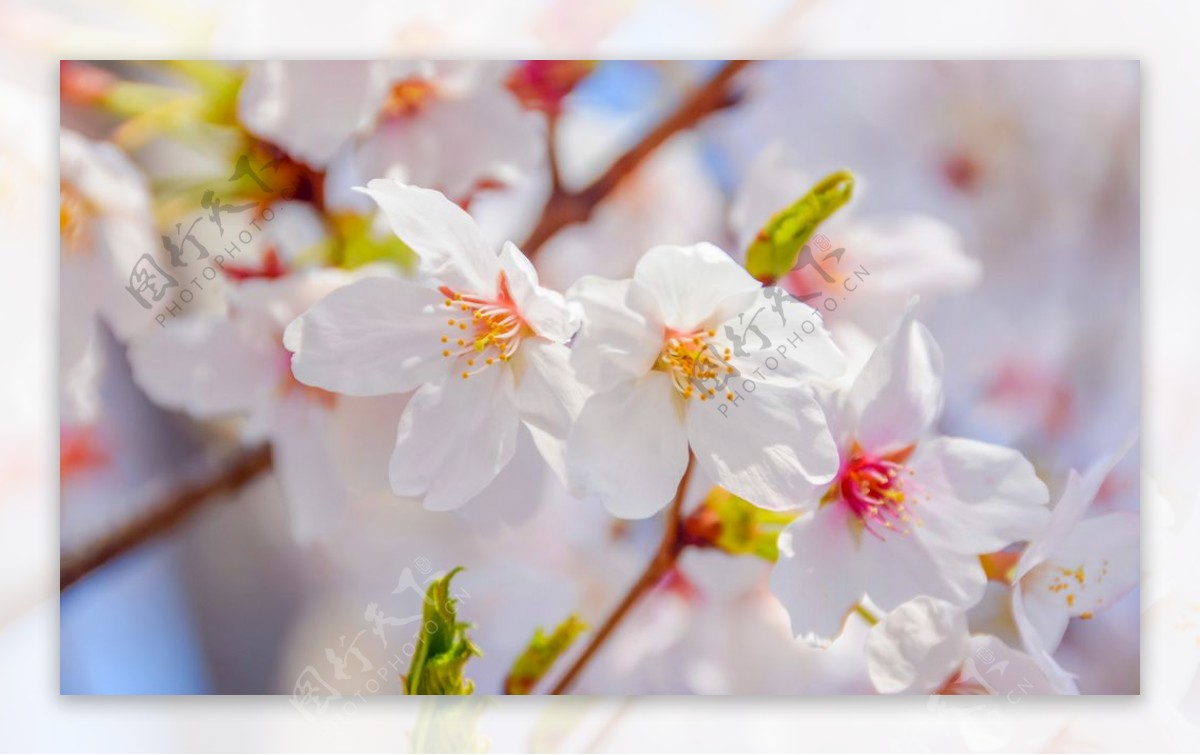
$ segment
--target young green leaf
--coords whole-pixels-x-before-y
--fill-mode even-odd
[[[390,232],[378,237],[372,230],[370,217],[351,213],[338,213],[331,217],[340,245],[335,251],[337,265],[346,269],[352,269],[375,262],[390,262],[407,271],[411,271],[415,267],[416,255],[404,242]]]
[[[838,171],[824,178],[796,202],[776,213],[759,232],[746,251],[746,268],[753,276],[768,284],[792,270],[796,263],[803,245],[811,238],[818,226],[851,198],[854,184],[854,176],[847,171]]]
[[[456,600],[450,596],[450,581],[463,567],[458,567],[439,579],[433,581],[426,594],[421,629],[408,673],[402,680],[406,695],[470,695],[475,685],[464,676],[465,665],[472,656],[482,656],[481,652],[465,633],[471,625],[457,621]]]
[[[778,557],[778,537],[781,531],[796,518],[798,514],[762,509],[721,488],[714,488],[703,503],[689,518],[685,526],[696,544],[717,548],[733,555],[753,555],[774,563]]]
[[[580,634],[587,629],[587,625],[579,619],[577,615],[572,614],[555,628],[551,635],[546,635],[541,627],[537,628],[530,643],[514,663],[505,681],[505,694],[516,695],[527,695],[547,673],[556,661],[573,643]]]

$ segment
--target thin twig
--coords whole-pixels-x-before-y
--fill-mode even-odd
[[[737,97],[731,88],[731,82],[750,61],[727,61],[716,75],[694,91],[670,114],[636,144],[615,160],[605,172],[586,187],[576,192],[566,191],[560,185],[550,196],[537,223],[520,249],[532,259],[545,242],[564,227],[587,220],[600,202],[606,197],[651,154],[672,136],[695,125],[707,116],[737,102]]]
[[[64,558],[60,566],[60,591],[64,591],[94,571],[159,535],[169,531],[208,501],[236,491],[272,467],[272,459],[269,446],[263,446],[240,456],[212,477],[181,489],[140,517],[133,520],[79,556]]]
[[[557,111],[547,112],[546,123],[547,157],[551,181],[552,196],[561,195],[564,191],[562,179],[559,155],[559,122],[560,116]]]
[[[682,508],[695,460],[693,455],[689,454],[689,460],[674,497],[667,511],[665,528],[661,542],[653,557],[638,579],[597,631],[582,652],[549,694],[558,695],[565,694],[595,654],[638,601],[660,582],[673,567],[686,544],[682,534]]]

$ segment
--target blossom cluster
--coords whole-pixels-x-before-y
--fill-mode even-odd
[[[213,181],[195,206],[161,197],[130,154],[145,142],[175,145],[196,137],[162,114],[155,98],[116,129],[115,144],[64,130],[61,143],[64,434],[98,422],[99,320],[126,351],[135,384],[156,404],[209,424],[231,419],[239,444],[269,444],[291,535],[299,547],[349,547],[362,503],[423,512],[393,542],[432,541],[462,563],[508,575],[515,565],[540,573],[524,583],[525,601],[537,601],[539,581],[559,568],[572,585],[566,611],[589,613],[582,593],[613,594],[603,567],[618,532],[662,529],[671,560],[604,651],[624,659],[584,677],[588,690],[613,691],[651,649],[669,611],[682,623],[663,656],[685,655],[688,669],[728,651],[709,635],[733,612],[762,627],[791,627],[760,648],[720,662],[723,676],[758,662],[753,655],[839,658],[867,683],[829,683],[828,690],[926,694],[1076,693],[1078,671],[1056,654],[1072,619],[1090,620],[1138,585],[1136,513],[1090,510],[1133,440],[1114,444],[1061,486],[997,432],[978,438],[946,432],[948,361],[926,318],[935,303],[979,287],[984,268],[949,224],[924,214],[860,221],[845,172],[813,185],[800,156],[776,140],[750,160],[724,218],[710,223],[701,196],[668,206],[694,156],[672,141],[589,214],[523,252],[512,219],[520,201],[588,196],[562,187],[565,155],[552,142],[572,91],[596,65],[567,61],[520,64],[420,62],[267,62],[189,71],[211,106],[193,116],[240,146],[208,155]],[[64,96],[102,108],[104,95],[73,93],[80,71],[64,68]],[[521,622],[520,599],[494,609],[496,622]],[[971,299],[959,299],[957,318],[972,320]]]

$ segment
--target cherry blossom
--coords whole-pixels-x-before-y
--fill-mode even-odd
[[[1040,656],[1047,665],[1057,666],[1051,655],[1061,642],[1070,618],[1090,620],[1099,612],[1109,607],[1135,587],[1139,578],[1139,515],[1129,511],[1118,511],[1084,518],[1109,474],[1125,453],[1124,448],[1096,463],[1082,475],[1072,471],[1046,530],[1030,542],[1017,561],[1013,574],[1012,608],[1015,621],[1030,653]],[[1066,691],[1074,691],[1073,682]]]
[[[843,360],[810,307],[785,297],[779,289],[765,289],[722,250],[707,243],[685,247],[661,246],[649,250],[639,262],[631,279],[618,281],[586,276],[572,287],[567,297],[583,309],[584,323],[570,354],[579,379],[595,392],[584,406],[571,435],[568,451],[572,485],[579,494],[599,500],[616,516],[644,519],[661,509],[672,497],[688,463],[690,447],[701,470],[721,486],[761,506],[777,509],[801,506],[832,479],[837,469],[836,449],[811,386],[841,374]]]
[[[328,166],[341,154],[348,156],[359,179],[386,177],[441,190],[453,198],[463,198],[486,181],[513,181],[536,165],[541,156],[542,143],[536,116],[524,111],[504,83],[511,67],[504,63],[452,61],[268,61],[252,64],[239,96],[238,115],[252,133],[276,143],[294,157],[320,169]]]
[[[896,331],[882,342],[850,386],[827,396],[830,422],[841,460],[835,484],[811,493],[806,512],[780,535],[780,558],[771,578],[772,590],[788,610],[795,634],[817,644],[826,644],[839,635],[845,618],[865,596],[885,611],[921,594],[936,597],[966,609],[980,600],[987,580],[978,556],[1037,535],[1046,524],[1048,492],[1031,465],[1019,452],[973,440],[932,435],[941,407],[941,355],[929,332],[913,319],[911,308]]]
[[[280,279],[251,279],[229,289],[226,314],[201,314],[169,321],[165,327],[149,331],[131,344],[129,355],[136,381],[155,402],[202,419],[242,418],[241,435],[244,442],[270,442],[281,483],[291,510],[291,526],[294,537],[303,543],[325,535],[337,522],[347,494],[333,463],[328,438],[337,402],[334,395],[296,382],[290,370],[290,356],[283,344],[284,327],[315,300],[350,281],[353,277],[339,269],[297,273]]]
[[[166,296],[156,301],[152,293],[139,298],[127,290],[135,284],[131,277],[145,256],[160,270],[166,267],[154,235],[154,221],[145,177],[123,152],[112,144],[93,141],[65,128],[60,135],[60,220],[63,338],[59,348],[65,377],[86,359],[95,331],[94,321],[98,315],[121,341],[154,325],[154,316],[169,304]]]
[[[866,656],[868,672],[876,690],[885,694],[1007,695],[1011,701],[1013,696],[1055,694],[1057,687],[1056,675],[1043,667],[1032,657],[1011,648],[993,635],[970,635],[965,613],[952,603],[928,596],[921,596],[906,602],[892,611],[867,633]]]
[[[468,214],[438,192],[378,178],[365,190],[377,202],[398,236],[421,257],[421,278],[367,277],[341,289],[316,304],[288,327],[284,343],[293,354],[292,369],[299,382],[349,396],[375,396],[416,391],[402,413],[390,466],[390,485],[396,494],[421,498],[428,509],[456,509],[484,489],[512,460],[519,428],[523,423],[552,468],[562,473],[563,442],[584,395],[571,373],[565,345],[578,325],[562,296],[539,286],[536,271],[512,242],[495,253]]]

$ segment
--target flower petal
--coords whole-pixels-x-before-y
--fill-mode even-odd
[[[111,143],[92,141],[70,130],[60,133],[60,180],[65,190],[76,193],[87,209],[79,209],[80,238],[61,236],[63,269],[73,268],[91,277],[85,287],[75,287],[95,306],[121,342],[156,327],[156,320],[177,298],[180,280],[172,275],[154,235],[154,220],[145,176],[123,151]],[[148,275],[155,288],[133,294],[135,266],[139,274]]]
[[[389,222],[394,233],[420,257],[422,267],[427,273],[455,290],[489,296],[496,294],[500,268],[499,260],[493,248],[488,244],[474,220],[467,212],[437,191],[411,186],[392,179],[374,179],[369,182],[365,192],[377,203]]]
[[[1099,459],[1081,476],[1072,469],[1069,473],[1067,483],[1052,512],[1050,523],[1042,533],[1031,541],[1021,557],[1015,575],[1018,580],[1054,553],[1083,517],[1091,505],[1108,475],[1123,458],[1136,441],[1136,435],[1131,435],[1114,452]]]
[[[732,354],[731,363],[743,375],[765,375],[774,381],[791,381],[796,382],[838,378],[846,369],[846,359],[824,326],[819,313],[777,287],[767,287],[755,292],[727,298],[726,303],[735,307],[717,329],[713,344],[720,349],[729,348]]]
[[[595,391],[607,391],[622,382],[639,378],[651,370],[663,346],[664,325],[655,303],[646,290],[632,280],[615,281],[589,276],[581,279],[568,291],[568,301],[582,312],[582,324],[572,346],[571,363],[579,379]]]
[[[1020,583],[1013,588],[1012,601],[1013,618],[1027,653],[1038,661],[1054,681],[1060,694],[1077,694],[1077,688],[1073,676],[1064,670],[1053,657],[1052,653],[1059,645],[1069,622],[1069,615],[1058,606],[1035,596],[1023,597]]]
[[[381,96],[381,84],[374,72],[374,63],[367,61],[265,61],[249,64],[247,77],[238,94],[238,113],[240,121],[253,133],[281,146],[291,155],[315,167],[323,167],[358,130],[366,126]]]
[[[560,343],[568,341],[579,327],[579,319],[573,311],[569,309],[563,296],[557,292],[541,287],[538,283],[537,272],[526,256],[510,241],[503,246],[500,255],[500,265],[508,284],[508,289],[522,319],[541,337]]]
[[[789,613],[792,633],[812,645],[827,646],[840,635],[846,618],[863,598],[865,590],[866,561],[856,546],[855,522],[847,507],[830,505],[803,514],[779,536],[780,556],[771,573],[769,588]]]
[[[982,275],[982,264],[965,253],[961,236],[949,225],[935,217],[913,213],[889,216],[849,224],[838,244],[853,251],[857,261],[870,269],[870,273],[892,290],[911,293],[934,294],[964,290],[973,287]]]
[[[1063,686],[1071,684],[1067,675],[1058,668],[1050,669],[1033,657],[1010,647],[998,638],[989,634],[970,637],[966,659],[958,676],[948,691],[953,694],[978,694],[983,693],[1005,697],[1009,701],[1015,702],[1028,695],[1071,694]]]
[[[290,512],[290,520],[293,537],[299,543],[311,542],[329,534],[336,526],[344,510],[346,499],[346,490],[335,469],[329,445],[329,411],[318,403],[300,398],[291,398],[283,402],[276,414],[270,435],[275,464]]]
[[[566,465],[566,446],[571,429],[583,406],[588,394],[582,385],[576,380],[569,361],[569,349],[565,346],[536,338],[523,341],[512,364],[515,380],[515,397],[517,408],[522,420],[529,429],[538,449],[564,485],[568,484]]]
[[[465,199],[482,181],[494,181],[506,184],[520,179],[536,167],[544,149],[535,117],[521,108],[509,92],[499,86],[477,88],[465,96],[435,96],[413,117],[384,119],[356,149],[355,160],[361,175],[393,177],[406,183],[434,188],[457,200]]]
[[[287,327],[284,338],[285,347],[293,353],[292,370],[297,379],[306,384],[349,395],[362,396],[407,392],[448,372],[448,360],[443,359],[441,338],[447,330],[442,295],[409,280],[382,276],[365,278],[338,289],[315,304]]]
[[[729,389],[745,392],[736,403],[721,395],[702,402],[694,397],[687,402],[687,434],[701,469],[723,488],[761,507],[774,510],[816,507],[822,493],[839,471],[839,454],[819,403],[807,388],[746,380],[739,384],[732,380]],[[751,392],[744,386],[754,386]]]
[[[986,585],[986,577],[977,555],[958,551],[939,542],[929,545],[922,527],[914,527],[912,532],[907,534],[885,530],[883,535],[878,537],[864,531],[861,536],[861,550],[868,560],[867,594],[874,603],[885,610],[891,610],[916,597],[923,595],[941,599],[965,609],[975,605],[982,598]]]
[[[918,500],[914,511],[924,519],[924,526],[916,530],[922,539],[963,553],[980,554],[997,551],[1015,542],[1030,539],[1045,528],[1051,518],[1046,506],[1049,495],[1045,485],[1037,476],[1033,466],[1017,451],[969,439],[940,437],[920,444],[909,463],[914,471],[913,478],[930,500]]]
[[[389,461],[395,445],[396,433],[400,418],[412,394],[405,393],[365,397],[339,396],[333,407],[330,424],[330,448],[332,457],[340,477],[350,490],[360,493],[375,493],[390,491],[388,471]]]
[[[1076,525],[1051,556],[1022,579],[1027,595],[1038,593],[1056,603],[1071,616],[1090,615],[1111,605],[1137,586],[1140,574],[1139,547],[1140,527],[1138,514],[1120,511],[1084,520]]]
[[[150,331],[130,343],[129,356],[135,380],[157,404],[203,418],[214,418],[253,410],[266,400],[287,376],[285,353],[280,344],[265,333],[260,333],[226,319],[213,316],[196,316],[173,321],[168,326]]]
[[[519,420],[513,397],[512,372],[504,366],[497,366],[479,372],[468,379],[451,376],[440,382],[423,385],[414,395],[402,415],[389,468],[392,490],[399,495],[422,496],[425,509],[441,511],[457,508],[482,491],[509,463],[515,450]]]
[[[691,331],[707,323],[729,297],[757,291],[762,285],[727,254],[712,244],[700,243],[689,246],[659,246],[648,250],[635,267],[634,279],[648,290],[658,303],[665,323],[676,330]]]
[[[868,672],[877,690],[884,694],[931,694],[938,690],[959,671],[969,652],[969,635],[966,614],[962,609],[945,601],[922,595],[907,602],[890,612],[867,633],[866,656]]]
[[[926,328],[913,320],[913,310],[911,306],[897,330],[879,344],[854,382],[849,394],[849,404],[855,416],[857,428],[856,440],[865,448],[882,450],[891,447],[909,445],[931,428],[941,411],[943,400],[941,351]]]
[[[1013,588],[1013,604],[1014,620],[1028,650],[1040,649],[1048,654],[1053,653],[1061,642],[1069,623],[1071,612],[1063,597],[1044,588],[1040,575],[1035,571]]]
[[[669,376],[653,371],[635,382],[588,398],[573,429],[568,446],[568,469],[573,489],[578,495],[599,498],[614,516],[634,519],[652,516],[672,500],[688,462],[688,443],[677,395]]]

